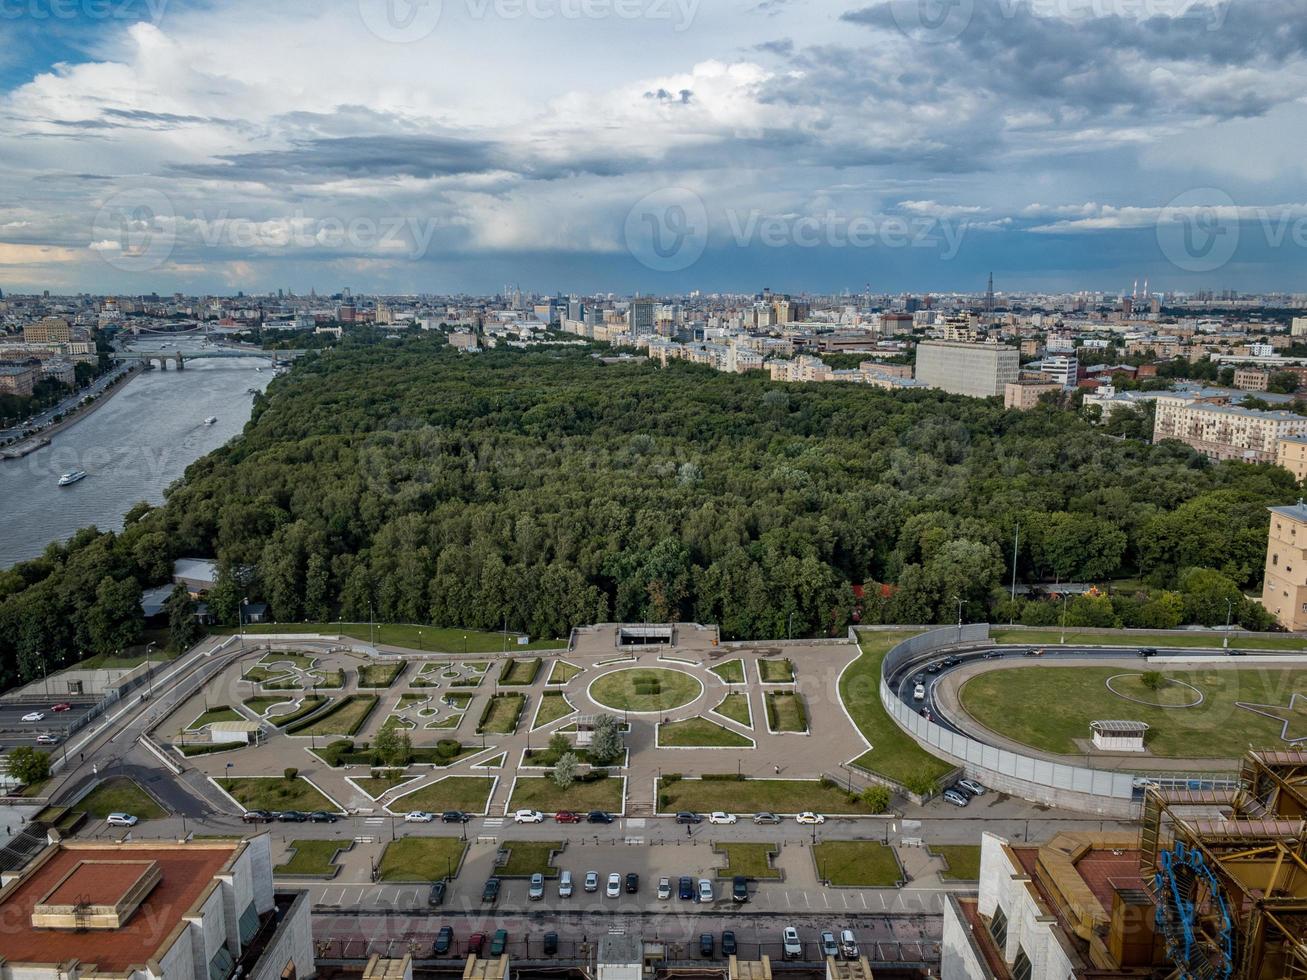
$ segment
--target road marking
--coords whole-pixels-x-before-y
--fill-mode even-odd
[[[483,826],[490,828],[498,828],[503,826],[506,818],[486,818],[484,821]]]
[[[630,829],[644,829],[646,825],[646,821],[645,818],[629,818],[626,822],[626,826]]]
[[[864,909],[868,909],[866,894],[864,891],[863,893],[859,893]]]

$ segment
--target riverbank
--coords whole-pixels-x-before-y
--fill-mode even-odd
[[[144,366],[134,365],[128,367],[119,380],[110,385],[94,396],[93,400],[88,403],[79,404],[72,412],[61,419],[35,431],[32,435],[9,446],[0,455],[0,460],[16,460],[51,444],[52,437],[88,417],[126,387],[135,376],[145,371]]]

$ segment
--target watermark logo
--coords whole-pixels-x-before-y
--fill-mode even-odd
[[[1212,272],[1223,267],[1232,259],[1239,245],[1240,233],[1239,209],[1233,199],[1224,191],[1214,188],[1195,188],[1178,195],[1163,208],[1156,225],[1157,239],[1162,252],[1169,262],[1181,270],[1196,273]]]
[[[432,35],[439,25],[443,10],[443,0],[358,0],[358,7],[361,18],[367,29],[382,41],[399,44],[409,44],[421,41]]]
[[[161,191],[150,187],[120,191],[106,201],[93,220],[90,247],[107,263],[120,271],[139,272],[156,270],[169,260],[176,244],[175,213],[171,200]]]
[[[967,220],[955,220],[933,215],[848,215],[833,210],[817,215],[766,215],[756,210],[744,213],[728,210],[726,215],[728,228],[737,247],[854,249],[886,248],[891,249],[936,249],[945,261],[956,257],[971,226]]]
[[[975,0],[890,0],[888,5],[890,14],[898,28],[903,34],[913,40],[929,43],[944,43],[955,40],[965,32],[971,23],[975,14]]]
[[[676,272],[689,268],[699,261],[707,247],[709,230],[707,210],[701,197],[693,191],[683,187],[670,187],[649,194],[636,203],[627,215],[624,232],[626,246],[631,255],[650,270],[661,272]]]
[[[0,20],[30,20],[39,22],[124,20],[150,23],[156,26],[160,24],[170,0],[0,0]]]

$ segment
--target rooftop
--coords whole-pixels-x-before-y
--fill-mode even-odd
[[[1301,500],[1297,504],[1284,506],[1272,507],[1268,508],[1271,512],[1295,521],[1302,523],[1307,523],[1307,503]]]

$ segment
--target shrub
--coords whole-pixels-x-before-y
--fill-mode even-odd
[[[286,767],[283,772],[284,779],[289,782],[295,780],[298,776],[298,769],[294,767]]]
[[[861,794],[862,801],[875,813],[886,813],[889,809],[892,798],[892,794],[888,787],[880,785],[873,785],[867,787]]]
[[[1157,691],[1165,685],[1166,681],[1164,674],[1158,671],[1147,671],[1142,676],[1142,682],[1145,687],[1153,692]]]
[[[681,780],[684,776],[680,773],[667,773],[662,776],[662,778],[664,785],[670,785]]]
[[[455,739],[440,739],[437,743],[436,747],[437,753],[441,758],[448,759],[455,757],[461,751],[461,745],[459,741]]]
[[[745,781],[746,777],[739,773],[706,773],[701,776],[702,781],[734,781],[741,782]]]

